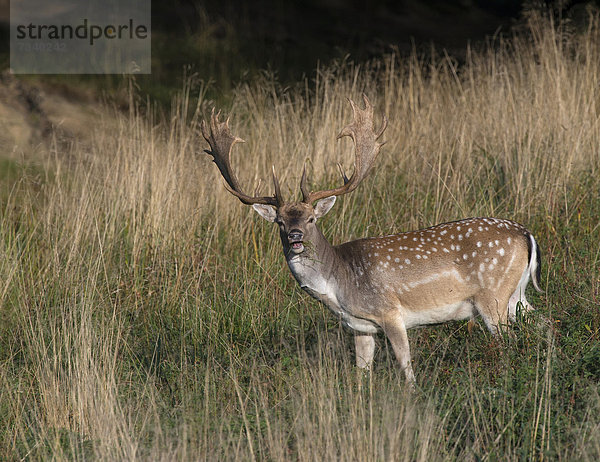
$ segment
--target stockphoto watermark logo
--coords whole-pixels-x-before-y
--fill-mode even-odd
[[[15,0],[11,0],[10,68],[13,73],[48,74],[64,74],[81,73],[85,74],[138,73],[148,74],[151,70],[151,53],[150,0]]]
[[[127,38],[131,40],[135,38],[140,39],[146,39],[148,36],[148,30],[147,26],[142,24],[134,26],[134,20],[130,18],[127,24],[112,25],[112,24],[104,26],[99,25],[89,24],[87,19],[83,19],[82,24],[75,27],[69,24],[57,25],[45,25],[29,23],[28,25],[20,24],[16,26],[16,38],[19,40],[27,39],[34,40],[63,40],[82,39],[88,41],[89,45],[93,45],[102,39],[120,39]]]

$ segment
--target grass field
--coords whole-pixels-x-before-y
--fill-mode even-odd
[[[600,18],[593,17],[588,30],[576,31],[532,13],[528,28],[481,51],[471,51],[461,66],[442,53],[426,58],[392,56],[366,65],[344,62],[319,70],[314,79],[285,89],[268,77],[236,89],[227,108],[233,130],[248,142],[234,147],[235,167],[246,190],[268,176],[273,163],[289,197],[297,195],[303,162],[315,187],[337,184],[336,162],[341,161],[348,172],[352,164],[351,141],[334,138],[351,117],[346,97],[358,99],[363,91],[390,122],[377,166],[357,191],[341,199],[320,226],[333,243],[370,235],[388,234],[469,216],[493,216],[518,220],[533,232],[541,246],[543,295],[530,291],[536,313],[514,326],[501,342],[479,327],[469,334],[465,322],[409,331],[418,391],[407,391],[388,343],[380,336],[373,371],[366,375],[354,367],[351,337],[326,310],[298,289],[285,264],[276,230],[226,192],[195,127],[214,104],[190,84],[173,103],[173,117],[164,120],[136,107],[100,121],[89,144],[57,142],[42,153],[37,163],[0,160],[0,459],[5,460],[442,460],[600,460],[600,219]],[[537,327],[543,315],[550,327]]]

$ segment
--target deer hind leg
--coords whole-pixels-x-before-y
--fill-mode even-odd
[[[407,383],[414,384],[415,382],[415,378],[411,363],[410,349],[407,332],[403,321],[400,316],[386,318],[386,319],[382,327],[391,344],[398,362],[405,375]]]
[[[358,368],[365,369],[370,369],[373,361],[375,349],[375,340],[373,335],[355,334],[354,338],[355,342],[356,364]]]
[[[500,326],[507,324],[508,318],[508,308],[509,296],[497,293],[494,293],[486,289],[484,289],[478,293],[472,298],[477,311],[480,315],[485,323],[489,331],[494,335],[498,335],[499,333]]]
[[[523,312],[528,312],[534,309],[528,301],[525,296],[524,292],[521,292],[519,288],[518,288],[509,299],[508,305],[509,319],[514,322],[517,317],[517,313],[520,309]]]
[[[515,290],[510,297],[508,304],[509,319],[512,321],[516,320],[516,315],[519,308],[525,312],[531,311],[534,309],[527,300],[525,296],[525,292],[530,279],[528,266],[523,273],[519,282]]]

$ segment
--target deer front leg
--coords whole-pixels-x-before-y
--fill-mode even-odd
[[[358,368],[365,369],[370,369],[374,357],[375,345],[375,340],[373,335],[367,334],[366,335],[357,333],[354,337],[355,342],[356,364]]]
[[[399,363],[401,368],[405,374],[406,382],[412,385],[415,385],[415,378],[411,363],[410,350],[407,333],[403,320],[400,316],[390,317],[385,320],[385,324],[381,326],[392,345],[396,358]]]

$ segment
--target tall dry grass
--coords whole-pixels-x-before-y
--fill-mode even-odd
[[[234,459],[419,460],[598,459],[600,401],[594,392],[593,343],[600,320],[593,310],[598,258],[597,197],[600,136],[600,28],[595,15],[586,31],[575,31],[540,14],[531,14],[527,29],[482,51],[468,50],[466,62],[460,64],[445,55],[406,58],[394,55],[362,66],[346,62],[317,70],[314,80],[286,89],[269,77],[236,89],[230,109],[233,131],[248,142],[235,148],[235,169],[249,190],[275,166],[289,198],[296,197],[303,163],[315,188],[339,181],[334,167],[339,160],[350,171],[352,160],[350,141],[335,142],[335,135],[351,118],[346,96],[358,100],[363,92],[390,121],[385,145],[371,177],[351,196],[345,197],[322,226],[333,241],[403,230],[466,216],[493,215],[517,218],[532,228],[551,257],[543,275],[548,288],[545,298],[534,299],[550,320],[560,317],[580,292],[579,308],[589,316],[582,325],[572,324],[561,342],[527,324],[501,347],[480,331],[469,338],[460,324],[410,334],[421,393],[408,395],[394,369],[392,355],[381,338],[376,370],[367,377],[353,368],[349,338],[323,310],[296,291],[282,260],[275,233],[226,192],[198,134],[197,123],[214,105],[189,85],[174,102],[172,117],[164,121],[132,102],[130,113],[101,121],[90,145],[50,149],[36,181],[23,180],[18,193],[7,196],[0,222],[0,365],[1,459],[111,460]],[[593,359],[569,370],[569,352],[582,350]],[[575,287],[576,278],[592,274],[589,281]]]

